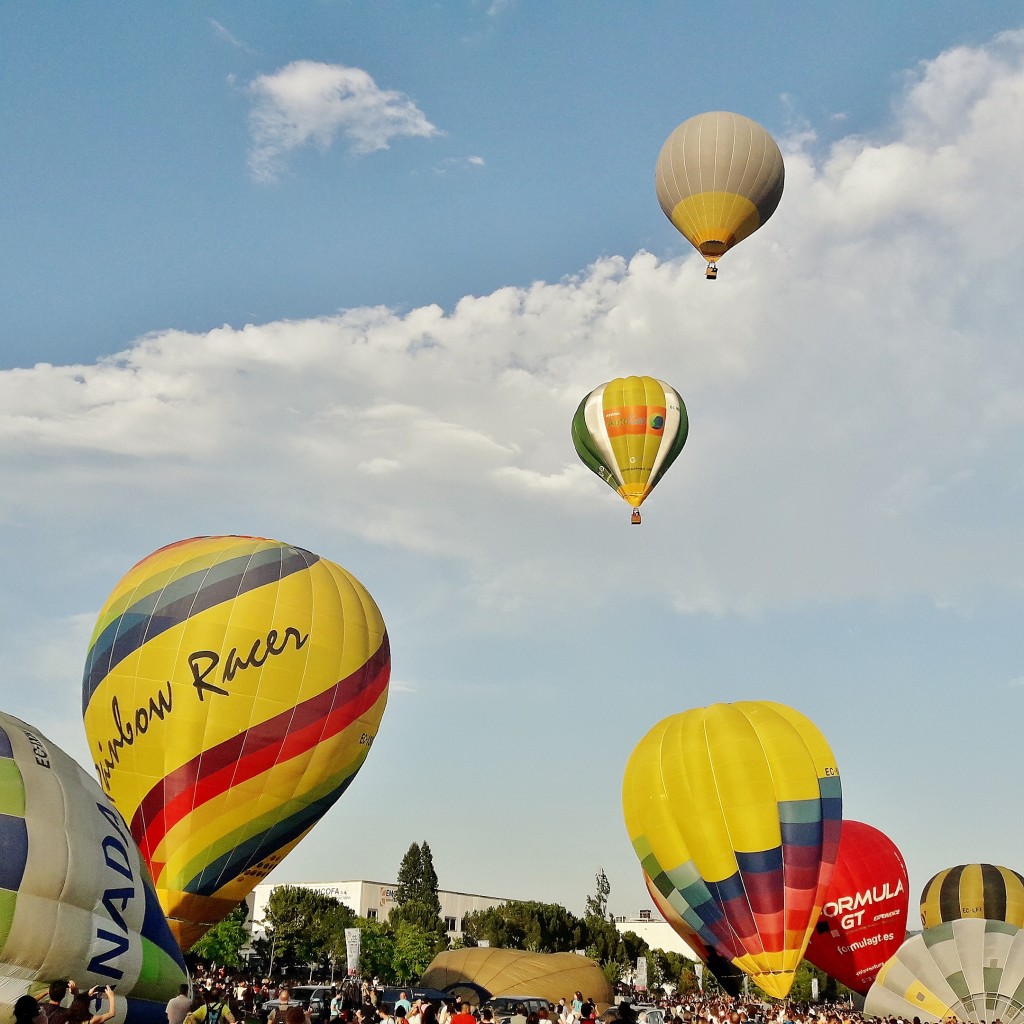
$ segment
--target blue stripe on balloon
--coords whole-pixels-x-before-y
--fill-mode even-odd
[[[721,906],[732,900],[739,898],[745,899],[745,890],[741,876],[738,872],[727,878],[717,882],[706,882],[707,886],[717,904]]]
[[[145,900],[144,907],[144,916],[140,934],[165,953],[187,974],[188,970],[183,958],[181,950],[169,927],[165,914],[159,903],[158,898],[147,878],[143,883]]]
[[[82,709],[84,714],[94,691],[115,666],[156,636],[211,608],[234,599],[240,595],[307,569],[320,557],[301,548],[274,546],[197,571],[172,582],[156,593],[146,595],[109,623],[99,636],[88,654],[83,681]]]
[[[26,866],[28,854],[28,839],[26,822],[23,817],[0,812],[0,889],[17,892],[20,887]]]
[[[735,855],[741,874],[745,875],[752,874],[764,874],[781,869],[783,861],[781,846],[768,850],[745,853],[737,851]]]
[[[10,739],[5,730],[0,727],[0,757],[7,758],[13,758],[13,750]]]
[[[822,837],[822,821],[790,823],[781,822],[781,831],[783,846],[790,847],[815,847],[820,846]]]

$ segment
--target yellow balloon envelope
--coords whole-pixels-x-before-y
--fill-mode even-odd
[[[664,143],[656,164],[656,191],[661,207],[673,224],[710,263],[709,278],[718,258],[765,223],[778,207],[784,187],[784,163],[777,143],[761,125],[741,115],[727,112],[709,112],[690,118],[675,129]]]
[[[941,871],[925,884],[920,903],[922,927],[927,929],[943,923],[963,918],[976,918],[1004,921],[1018,927],[1024,927],[1024,877],[1014,870],[997,865],[978,863],[958,865]]]
[[[781,704],[759,701],[703,707],[664,719],[640,741],[627,763],[623,785],[623,805],[627,831],[646,874],[665,900],[707,946],[745,972],[769,995],[785,998],[816,923],[835,864],[841,828],[841,784],[834,757],[819,729],[805,716]]]
[[[678,392],[664,381],[648,376],[631,376],[614,380],[596,388],[583,399],[572,421],[572,439],[577,453],[586,466],[614,489],[635,509],[643,503],[682,450],[688,433],[688,421],[685,406]]]
[[[344,569],[303,549],[259,537],[199,537],[162,548],[139,563],[121,580],[103,607],[90,643],[83,682],[83,719],[101,782],[128,823],[153,876],[158,895],[180,945],[186,950],[252,890],[346,790],[368,753],[386,705],[390,665],[388,637],[379,609],[363,586]]]

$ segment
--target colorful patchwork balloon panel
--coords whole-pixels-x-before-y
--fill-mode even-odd
[[[0,1014],[10,1020],[15,1001],[25,993],[38,994],[55,978],[72,976],[81,987],[116,985],[118,1021],[161,1020],[165,1004],[188,979],[181,953],[160,908],[142,859],[123,819],[91,776],[36,728],[0,712]]]
[[[86,732],[102,784],[126,819],[152,873],[160,901],[184,950],[236,906],[345,792],[367,756],[386,705],[390,667],[388,636],[379,610],[366,589],[346,569],[303,549],[260,537],[199,537],[162,548],[131,569],[114,589],[101,611],[91,640],[83,680],[83,709]]]
[[[782,999],[788,992],[825,898],[837,856],[841,817],[841,783],[833,755],[819,729],[798,711],[773,702],[741,702],[696,709],[664,719],[640,741],[627,763],[623,786],[624,815],[631,842],[651,882],[704,944],[745,972],[768,994]]]
[[[669,898],[662,894],[644,871],[644,879],[649,893],[656,907],[665,920],[711,972],[724,990],[732,996],[739,996],[742,989],[743,972],[730,961],[721,956],[715,948],[707,946],[697,933],[671,903]]]

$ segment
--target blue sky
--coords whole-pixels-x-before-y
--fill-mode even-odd
[[[100,604],[127,567],[161,544],[200,533],[257,533],[299,544],[346,565],[375,595],[391,631],[395,683],[377,744],[352,789],[274,875],[273,881],[393,877],[410,842],[428,839],[443,887],[563,903],[580,913],[598,867],[607,870],[618,914],[649,905],[621,819],[619,788],[626,758],[643,733],[664,715],[721,700],[778,699],[809,714],[833,743],[843,777],[847,814],[887,831],[907,857],[913,897],[941,867],[977,859],[1024,869],[1018,766],[1024,674],[1019,625],[1024,607],[1024,361],[1020,348],[1024,147],[1024,17],[1018,4],[247,3],[0,5],[0,265],[5,285],[0,331],[0,606],[7,636],[2,704],[87,761],[77,710],[85,644]],[[727,257],[713,286],[655,201],[652,166],[664,137],[684,118],[716,108],[756,118],[779,140],[787,163],[786,195],[770,224]],[[685,397],[692,425],[688,445],[632,530],[625,505],[575,460],[568,423],[582,395],[605,380],[634,372],[663,376]]]

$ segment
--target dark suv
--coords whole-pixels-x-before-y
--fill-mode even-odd
[[[289,1005],[295,1005],[311,1012],[314,1021],[327,1021],[329,1017],[330,1003],[332,997],[330,988],[323,986],[294,986],[289,991]],[[263,1004],[261,1012],[264,1022],[269,1021],[280,1007],[280,1001],[278,997],[274,997]]]

